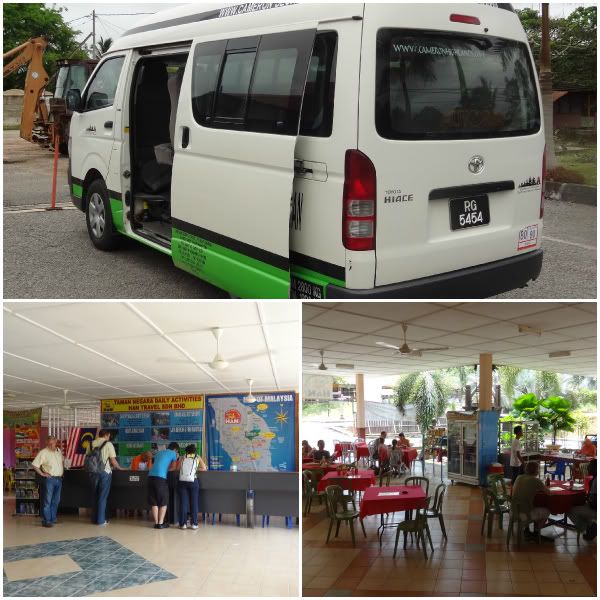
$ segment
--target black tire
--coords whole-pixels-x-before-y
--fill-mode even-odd
[[[119,235],[114,227],[107,188],[102,179],[96,179],[88,187],[85,198],[86,208],[86,222],[89,236],[94,246],[101,250],[106,251],[114,249],[118,247],[121,240]]]

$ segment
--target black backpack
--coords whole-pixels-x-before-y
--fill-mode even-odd
[[[105,463],[102,459],[101,452],[104,447],[109,440],[107,440],[102,444],[92,449],[86,456],[84,462],[84,470],[90,474],[99,474],[105,471]]]

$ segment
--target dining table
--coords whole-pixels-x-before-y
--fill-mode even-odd
[[[347,490],[363,492],[376,483],[376,477],[373,471],[369,470],[359,470],[354,474],[350,475],[346,473],[339,474],[335,471],[327,473],[323,476],[319,482],[318,487],[318,492],[324,492],[328,485],[339,485],[342,489]]]
[[[377,531],[380,544],[382,544],[382,539],[385,528],[396,527],[399,523],[385,523],[383,515],[397,512],[408,511],[419,509],[423,509],[427,507],[427,497],[424,489],[418,485],[402,485],[398,486],[371,487],[366,490],[363,496],[360,507],[360,517],[362,521],[366,516],[381,515],[381,522]]]
[[[312,462],[308,463],[304,463],[302,466],[302,470],[318,471],[320,470],[324,472],[324,473],[335,472],[344,464],[342,463],[329,463],[325,465],[317,462]]]
[[[411,470],[412,464],[416,459],[418,453],[416,448],[407,447],[402,449],[403,455],[403,462],[409,470]]]
[[[351,444],[354,449],[356,462],[362,458],[369,458],[369,450],[368,445],[364,442],[358,442],[354,443],[348,442],[339,442],[334,445],[334,456],[338,458],[342,457],[344,448],[342,447],[345,446],[347,447]]]
[[[572,489],[570,483],[561,481],[553,480],[547,489],[548,493],[546,494],[538,492],[534,498],[534,506],[547,508],[552,515],[562,515],[559,519],[548,518],[549,525],[556,525],[564,528],[566,533],[566,528],[574,528],[567,522],[567,514],[573,507],[584,504],[586,499],[585,489],[583,484],[574,484]]]

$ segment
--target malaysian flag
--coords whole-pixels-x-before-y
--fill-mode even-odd
[[[70,467],[79,467],[83,466],[86,453],[88,448],[96,436],[97,428],[87,428],[75,427],[70,430],[66,446],[65,457],[66,459],[70,460]]]

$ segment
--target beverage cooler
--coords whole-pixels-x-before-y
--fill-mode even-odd
[[[448,440],[448,461],[447,465],[448,477],[452,482],[457,481],[475,485],[485,485],[489,465],[497,461],[497,446],[499,413],[495,410],[475,411],[466,412],[447,412]]]

